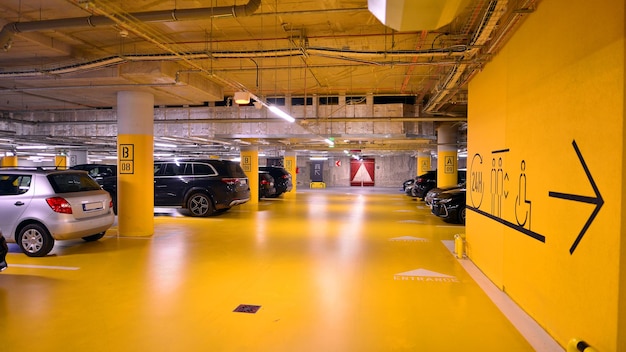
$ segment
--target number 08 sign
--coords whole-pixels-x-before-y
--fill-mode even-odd
[[[134,174],[134,144],[120,144],[120,149],[118,154],[119,164],[119,174]]]

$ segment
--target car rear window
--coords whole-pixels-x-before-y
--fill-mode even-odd
[[[88,191],[98,190],[101,189],[99,184],[85,173],[81,172],[77,172],[75,173],[56,173],[48,175],[47,177],[51,185],[56,193],[66,193]]]
[[[224,167],[228,176],[231,177],[245,178],[247,177],[245,173],[241,167],[239,163],[228,161],[224,161]]]

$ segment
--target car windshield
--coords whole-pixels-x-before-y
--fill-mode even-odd
[[[64,193],[99,190],[101,188],[99,184],[85,173],[79,172],[74,173],[54,173],[47,176],[53,188],[56,193]]]

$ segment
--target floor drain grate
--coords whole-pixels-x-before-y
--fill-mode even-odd
[[[261,308],[261,306],[255,305],[248,305],[242,304],[238,306],[233,312],[238,312],[254,314]]]

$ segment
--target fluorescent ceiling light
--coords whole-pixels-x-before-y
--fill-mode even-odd
[[[277,107],[275,106],[269,106],[268,109],[273,112],[273,113],[286,120],[289,122],[295,122],[295,118],[284,112]]]
[[[329,140],[328,138],[323,141],[326,142],[329,146],[334,147],[334,143],[330,138]]]
[[[234,99],[235,103],[242,105],[245,105],[250,103],[250,98],[251,96],[249,92],[246,92],[243,91],[239,92],[235,92],[234,95]]]
[[[49,148],[47,146],[39,145],[32,145],[28,146],[17,146],[14,148],[19,149],[45,149]]]
[[[328,158],[326,157],[310,157],[309,160],[317,161],[328,160]]]
[[[177,148],[177,145],[173,144],[161,143],[155,143],[154,145],[158,147],[169,148]]]

